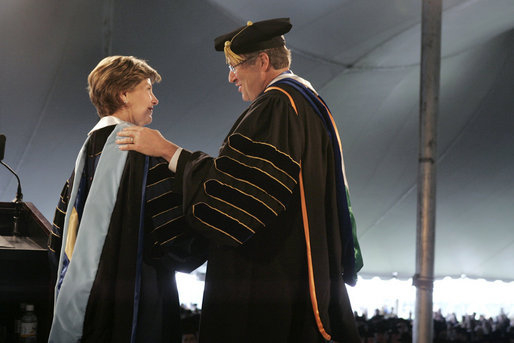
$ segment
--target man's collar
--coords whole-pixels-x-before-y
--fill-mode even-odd
[[[282,73],[276,77],[269,83],[267,87],[269,87],[273,84],[281,80],[286,79],[288,78],[293,79],[299,82],[312,91],[317,95],[318,94],[309,81],[306,80],[296,75],[290,70],[289,70]]]

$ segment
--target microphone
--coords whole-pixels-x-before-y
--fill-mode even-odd
[[[18,176],[11,167],[4,162],[3,161],[4,156],[6,139],[5,135],[0,134],[0,164],[4,165],[7,169],[13,173],[17,179],[18,183],[17,193],[15,200],[13,200],[16,204],[16,209],[15,213],[13,217],[13,236],[20,236],[21,234],[19,226],[20,224],[20,206],[22,202],[23,196],[21,189],[21,184],[20,180]]]
[[[21,189],[21,183],[19,178],[15,171],[8,165],[4,162],[3,161],[5,150],[6,137],[2,134],[0,134],[0,164],[4,165],[8,170],[14,174],[17,179],[18,185],[16,197],[14,201],[14,202],[18,203],[22,202],[23,196]]]

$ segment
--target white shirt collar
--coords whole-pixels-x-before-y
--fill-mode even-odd
[[[88,134],[88,136],[95,131],[103,128],[107,126],[120,124],[126,122],[112,115],[108,116],[102,117],[98,122]]]
[[[278,82],[278,81],[283,79],[290,78],[295,80],[299,82],[312,91],[317,95],[318,94],[309,81],[306,80],[296,75],[291,71],[290,70],[283,73],[282,73],[273,79],[268,86],[268,87],[272,85],[273,83]]]

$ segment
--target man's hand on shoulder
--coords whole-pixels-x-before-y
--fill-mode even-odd
[[[127,151],[133,150],[149,156],[161,157],[165,159],[169,162],[172,157],[178,148],[178,146],[171,142],[165,139],[159,131],[144,127],[134,126],[124,128],[124,129],[117,134],[118,138],[116,141],[120,150]]]

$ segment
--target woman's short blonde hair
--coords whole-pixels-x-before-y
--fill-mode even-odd
[[[119,95],[123,92],[132,90],[142,81],[149,78],[152,83],[157,83],[161,81],[161,76],[151,67],[145,61],[132,56],[110,56],[101,60],[88,76],[88,90],[91,101],[96,108],[100,117],[111,115],[121,108],[125,104]]]

